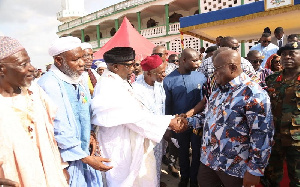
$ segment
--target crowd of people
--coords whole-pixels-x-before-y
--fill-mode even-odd
[[[200,48],[200,53],[191,48],[183,49],[182,54],[170,54],[164,46],[155,46],[151,55],[139,60],[132,47],[115,47],[104,53],[103,60],[93,63],[93,51],[91,45],[71,36],[62,37],[54,41],[49,48],[49,55],[53,57],[54,64],[47,66],[47,72],[43,73],[32,66],[26,50],[16,39],[6,36],[0,36],[0,99],[1,103],[0,132],[0,185],[34,187],[49,186],[96,187],[163,187],[168,186],[161,181],[161,165],[166,164],[172,175],[180,180],[177,187],[222,187],[248,187],[256,185],[271,186],[279,186],[283,176],[283,163],[287,163],[290,186],[300,186],[300,140],[300,44],[296,35],[285,36],[282,26],[274,30],[274,37],[268,32],[262,33],[259,43],[252,47],[245,58],[240,56],[238,40],[229,36],[216,38],[216,45]]]

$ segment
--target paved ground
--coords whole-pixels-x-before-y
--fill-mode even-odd
[[[161,175],[161,181],[167,184],[167,187],[177,187],[180,180],[180,177],[178,178],[173,177],[171,174],[171,172],[169,172],[168,167],[166,165],[162,164]]]

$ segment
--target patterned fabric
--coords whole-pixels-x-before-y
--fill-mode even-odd
[[[90,79],[93,86],[94,88],[96,86],[97,80],[95,76],[91,70],[91,69],[86,70],[88,71],[88,74]]]
[[[1,60],[23,49],[25,48],[15,39],[5,36],[0,36],[0,60]]]
[[[220,88],[216,89],[211,95],[207,104],[205,111],[205,116],[203,132],[203,140],[201,152],[201,162],[214,170],[221,170],[230,175],[242,178],[246,170],[256,176],[263,176],[264,170],[268,162],[273,141],[274,127],[272,122],[273,118],[271,111],[270,101],[267,94],[258,84],[253,81],[244,73],[230,81],[227,86],[228,91],[224,90],[221,92]]]
[[[210,57],[206,59],[202,62],[197,70],[197,71],[201,72],[207,77],[211,77],[213,74],[214,70],[213,66],[212,57]]]
[[[300,146],[300,104],[299,106],[300,98],[300,75],[294,77],[294,79],[287,81],[283,79],[284,69],[283,71],[277,72],[267,77],[266,82],[268,86],[268,91],[272,105],[272,110],[274,117],[274,122],[276,131],[275,134],[274,139],[280,139],[283,146]]]
[[[200,65],[197,71],[202,72],[207,78],[212,77],[213,73],[214,73],[214,69],[212,59],[212,57],[210,57],[206,59]],[[242,68],[244,72],[250,72],[255,73],[255,69],[254,71],[253,67],[249,61],[242,57],[241,58],[241,68]]]
[[[173,63],[168,63],[168,64],[165,71],[167,77],[167,75],[168,75],[176,69],[179,67],[175,64]]]
[[[265,83],[265,78],[273,73],[270,69],[264,68],[259,67],[261,68],[257,71],[256,72],[256,76],[259,77],[262,82]]]

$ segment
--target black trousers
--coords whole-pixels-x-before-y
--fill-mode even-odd
[[[200,165],[198,175],[198,182],[201,187],[225,187],[242,187],[243,185],[243,178],[242,178],[231,176],[222,171],[216,171],[207,166],[202,163],[200,163]]]

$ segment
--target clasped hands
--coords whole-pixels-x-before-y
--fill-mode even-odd
[[[176,115],[175,118],[171,119],[171,121],[169,125],[169,126],[174,132],[179,133],[183,132],[188,129],[188,122],[186,118],[187,116],[184,114],[179,114],[181,115]]]

